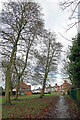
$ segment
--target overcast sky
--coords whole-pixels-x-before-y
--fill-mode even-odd
[[[69,10],[66,10],[64,11],[60,8],[59,3],[60,1],[64,1],[62,0],[39,0],[40,6],[41,4],[43,15],[44,13],[45,26],[47,29],[51,29],[50,30],[55,32],[57,37],[57,40],[62,43],[63,47],[63,50],[66,51],[67,51],[68,47],[68,45],[73,45],[71,44],[72,42],[65,39],[66,38],[68,38],[66,39],[72,40],[73,36],[74,38],[77,33],[77,28],[76,26],[71,29],[67,31],[68,27],[68,23],[69,24],[73,22],[75,22],[75,20],[70,21],[69,18],[70,14],[71,14]],[[56,82],[58,82],[58,84],[62,84],[63,80],[62,78],[62,74],[60,75],[59,73],[57,76]],[[63,51],[62,56],[64,58],[65,58],[65,54]],[[61,65],[61,63],[59,66],[60,69]],[[64,38],[62,36],[66,37]]]
[[[68,47],[66,46],[70,44],[70,42],[65,39],[64,39],[61,37],[60,36],[58,33],[59,32],[64,36],[70,40],[71,40],[71,38],[75,36],[77,32],[76,26],[68,31],[69,32],[66,32],[67,26],[68,23],[70,22],[68,18],[69,18],[70,12],[66,10],[67,11],[64,11],[60,8],[59,3],[59,1],[64,1],[62,0],[39,0],[40,6],[41,4],[43,15],[44,13],[45,26],[46,28],[51,30],[55,32],[56,32],[58,39],[58,41],[63,43],[64,47]]]
[[[66,10],[66,11],[61,10],[60,6],[59,5],[59,1],[64,1],[62,0],[35,0],[36,2],[38,1],[42,9],[42,13],[44,14],[43,18],[45,22],[45,28],[46,28],[56,33],[57,39],[58,41],[62,43],[63,47],[63,50],[67,51],[68,45],[71,45],[71,41],[69,41],[65,39],[66,38],[69,39],[70,40],[77,34],[77,30],[76,26],[71,29],[70,30],[66,32],[67,28],[67,24],[72,22],[68,20],[70,13],[70,12]],[[57,75],[57,78],[58,76],[56,83],[57,81],[60,85],[62,82],[62,74],[60,78],[60,75]],[[65,53],[62,53],[62,56],[65,57]],[[65,37],[65,38],[63,38],[60,34],[61,34]],[[1,3],[0,5],[0,11],[1,9]],[[0,4],[1,2],[2,0],[0,0]],[[75,21],[74,19],[73,22]],[[7,0],[4,0],[5,1]]]

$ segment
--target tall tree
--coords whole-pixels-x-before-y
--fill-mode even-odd
[[[27,62],[27,61],[29,50],[33,40],[32,38],[37,34],[39,33],[39,35],[42,28],[41,27],[43,26],[43,22],[41,18],[40,17],[41,13],[40,12],[39,7],[37,3],[35,3],[29,2],[28,4],[26,0],[22,1],[24,2],[11,2],[13,1],[5,3],[4,2],[4,6],[1,14],[3,27],[2,28],[2,32],[1,34],[3,38],[3,46],[5,47],[6,51],[9,51],[9,62],[6,72],[6,77],[5,96],[6,103],[10,103],[10,98],[9,94],[10,84],[9,86],[10,79],[10,75],[11,67],[13,63],[15,56],[16,53],[18,48],[18,43],[19,45],[20,41],[25,41],[26,44],[27,42],[28,49],[27,47],[26,57],[25,61],[26,61],[23,69],[21,75],[18,76],[20,79],[20,76],[22,76],[23,73],[25,69]]]
[[[69,75],[71,81],[73,86],[76,87],[80,87],[80,47],[78,43],[80,39],[80,34],[78,34],[78,36],[76,40],[74,41],[72,46],[70,50],[69,60],[70,60],[68,71]]]
[[[80,68],[79,63],[80,65],[79,60],[80,62],[80,56],[79,58],[80,54],[79,51],[80,51],[79,47],[80,49],[80,1],[78,0],[73,1],[75,0],[64,0],[66,1],[61,1],[60,4],[61,8],[64,10],[66,9],[70,11],[70,14],[69,18],[71,21],[72,19],[76,21],[73,22],[73,20],[72,22],[69,26],[68,30],[72,28],[76,25],[78,26],[78,32],[77,36],[74,40],[72,44],[72,46],[70,50],[69,61],[70,59],[70,61],[68,65],[68,73],[71,81],[73,85],[73,86],[78,87],[80,87],[79,84],[80,84],[79,80],[80,72],[79,74],[80,69],[79,71]]]
[[[28,23],[28,27],[23,30],[26,32],[26,37],[24,38],[25,42],[25,46],[26,44],[24,52],[26,53],[24,62],[24,66],[21,68],[19,72],[18,71],[16,65],[18,64],[15,64],[15,60],[14,59],[14,64],[15,68],[18,78],[16,90],[16,99],[18,99],[18,93],[19,89],[20,79],[22,76],[26,68],[27,64],[28,58],[31,48],[32,46],[32,48],[35,47],[35,43],[37,46],[38,36],[41,36],[43,29],[42,31],[43,27],[43,22],[41,18],[40,7],[39,8],[38,4],[34,3],[29,3],[27,4],[28,8],[27,10],[28,12],[29,10],[28,15],[30,11],[30,16],[27,15],[27,16],[30,21],[29,22],[31,23]],[[34,51],[34,50],[35,49],[31,50]],[[21,52],[20,49],[19,51]],[[28,32],[27,30],[28,28]]]
[[[21,7],[15,7],[18,6],[19,3],[15,3],[14,5],[14,2],[10,2],[5,4],[5,8],[6,9],[2,10],[2,23],[3,21],[4,25],[8,26],[6,28],[2,30],[3,39],[5,39],[5,41],[9,40],[9,42],[13,43],[13,44],[12,48],[13,47],[11,52],[11,56],[9,62],[6,72],[6,81],[5,85],[6,83],[5,88],[5,99],[6,103],[10,103],[10,98],[9,94],[10,84],[9,85],[10,79],[10,72],[13,60],[14,54],[16,50],[17,44],[20,38],[21,31],[23,30],[23,17],[25,10],[25,5],[20,8]]]
[[[51,71],[54,72],[57,68],[58,56],[59,58],[61,47],[63,46],[61,44],[56,42],[55,34],[53,34],[50,32],[45,31],[45,36],[43,38],[43,42],[41,47],[41,51],[39,51],[39,54],[37,54],[36,58],[38,58],[38,63],[37,61],[38,66],[42,67],[44,71],[43,74],[44,72],[43,78],[43,82],[42,89],[40,97],[42,98],[44,94],[45,87],[47,78],[48,77],[48,73]]]

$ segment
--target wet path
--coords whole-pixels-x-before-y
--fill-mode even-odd
[[[47,118],[45,119],[50,118],[54,120],[64,120],[62,119],[65,118],[65,120],[70,119],[72,119],[72,112],[69,107],[67,102],[64,96],[60,95],[59,94],[59,99],[57,99],[57,101],[53,104],[51,105],[53,106],[51,106],[39,116],[41,116],[41,118]],[[59,119],[59,118],[60,118],[61,119]]]
[[[64,97],[65,96],[59,95],[59,100],[56,105],[54,112],[54,115],[51,115],[55,118],[71,118],[70,111],[68,109],[68,105],[65,100]]]

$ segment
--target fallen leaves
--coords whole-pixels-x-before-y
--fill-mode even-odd
[[[69,110],[71,113],[72,118],[80,118],[80,106],[73,98],[69,97],[65,97],[66,101],[67,102],[69,106]]]
[[[55,96],[45,96],[45,97],[41,99],[42,98],[38,98],[34,99],[33,98],[31,99],[25,100],[27,99],[23,100],[20,99],[20,101],[12,101],[14,105],[13,107],[13,105],[9,107],[9,106],[4,105],[3,108],[2,112],[3,110],[3,118],[38,118],[43,117],[41,116],[43,112],[44,113],[48,112],[49,108],[53,105],[51,104],[55,105],[55,102],[58,98],[58,96],[54,97]]]

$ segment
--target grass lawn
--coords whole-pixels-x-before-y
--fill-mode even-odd
[[[4,104],[2,106],[2,114],[3,118],[35,118],[38,114],[39,116],[40,112],[45,111],[43,110],[49,108],[47,107],[53,104],[54,103],[55,105],[55,103],[58,99],[58,95],[48,94],[46,94],[43,98],[39,98],[40,95],[38,94],[39,95],[34,95],[20,96],[18,100],[17,101],[12,99],[14,99],[14,97],[11,97],[11,99],[12,105],[8,105]],[[3,103],[4,101],[4,96],[3,98]]]
[[[35,98],[39,98],[40,94],[35,94],[37,95],[34,94],[32,95],[23,95],[18,97],[18,99],[30,99]],[[3,103],[1,104],[5,104],[5,97],[3,95],[2,98],[0,96],[0,104]],[[45,96],[57,96],[57,94],[45,94]],[[14,100],[15,96],[13,96],[9,98],[12,100]]]
[[[2,96],[0,96],[0,104],[2,104]]]

